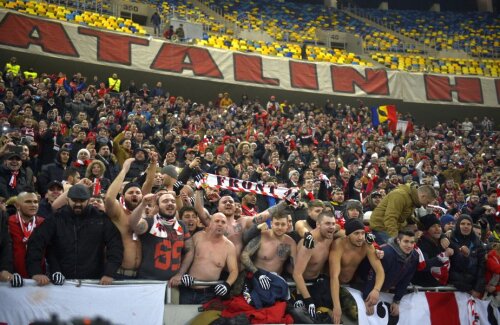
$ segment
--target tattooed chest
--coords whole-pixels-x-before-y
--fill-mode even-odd
[[[291,249],[290,245],[288,244],[279,244],[277,248],[277,256],[281,259],[286,259],[290,255]]]

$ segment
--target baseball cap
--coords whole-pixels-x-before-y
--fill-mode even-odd
[[[67,197],[71,199],[84,200],[88,200],[90,197],[90,193],[87,187],[81,184],[76,184],[71,187],[68,192]]]
[[[60,188],[60,189],[64,189],[63,184],[61,182],[54,180],[50,182],[49,181],[47,188],[49,189],[56,186]]]

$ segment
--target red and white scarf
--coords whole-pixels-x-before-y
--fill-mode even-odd
[[[150,234],[157,237],[164,238],[168,238],[169,228],[175,230],[178,236],[184,235],[183,228],[178,222],[176,218],[174,218],[167,220],[156,214],[154,218],[153,226],[151,227]]]

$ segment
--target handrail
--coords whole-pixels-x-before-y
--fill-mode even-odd
[[[426,287],[415,285],[410,284],[407,288],[407,290],[412,291],[433,291],[437,292],[442,291],[457,291],[457,289],[453,286]],[[124,285],[147,284],[161,284],[165,283],[168,284],[168,281],[152,280],[115,280],[111,285]],[[219,284],[224,283],[224,281],[217,280],[213,281],[204,281],[196,280],[193,282],[193,286],[211,286]],[[78,285],[85,284],[99,284],[99,280],[86,280],[66,280],[66,282],[74,283]],[[295,287],[296,286],[295,282],[291,281],[287,281],[287,285],[291,287]],[[314,282],[305,282],[306,286],[310,286],[314,284]],[[340,285],[343,287],[350,287],[347,285]]]

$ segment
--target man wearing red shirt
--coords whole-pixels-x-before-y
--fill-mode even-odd
[[[27,248],[27,242],[34,230],[42,224],[44,220],[42,217],[37,216],[39,205],[38,196],[32,192],[22,192],[17,197],[16,205],[17,207],[17,213],[10,216],[8,220],[9,228],[9,232],[12,240],[13,258],[14,272],[19,273],[24,278],[29,278],[26,268],[25,260]]]

